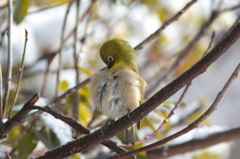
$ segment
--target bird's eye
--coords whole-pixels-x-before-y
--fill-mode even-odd
[[[109,62],[113,62],[114,60],[115,59],[111,56],[108,56],[108,60]]]

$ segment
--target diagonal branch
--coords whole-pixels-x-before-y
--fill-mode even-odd
[[[122,154],[117,156],[111,157],[108,159],[118,159],[124,157],[125,157],[139,153],[145,151],[155,148],[164,144],[174,139],[183,135],[196,128],[206,119],[217,109],[217,107],[227,92],[229,88],[233,81],[234,80],[236,79],[240,70],[240,62],[238,65],[231,76],[227,82],[224,86],[222,90],[220,91],[212,104],[205,113],[201,115],[198,119],[189,125],[185,128],[174,134],[164,139],[149,145],[139,149]]]
[[[174,107],[169,114],[163,121],[159,127],[150,135],[146,137],[143,140],[139,141],[138,141],[134,144],[136,145],[140,144],[146,141],[147,140],[151,139],[152,137],[156,136],[156,135],[159,131],[163,129],[163,128],[169,120],[174,114],[175,110],[179,107],[183,100],[190,87],[192,83],[191,81],[189,84],[187,84],[183,92],[178,101],[175,105]]]
[[[187,11],[185,10],[188,10],[193,4],[197,2],[197,0],[193,0],[187,4],[184,8],[177,13],[177,14],[167,21],[157,30],[147,38],[139,44],[134,48],[136,51],[142,49],[140,48],[144,48],[142,47],[158,37],[159,35],[164,29],[175,21],[178,20],[181,15]]]
[[[25,118],[30,111],[32,110],[31,107],[32,106],[37,102],[40,96],[39,93],[37,93],[25,104],[24,105],[20,111],[10,119],[8,120],[6,121],[8,122],[3,123],[2,127],[0,129],[0,139],[1,139],[5,138],[8,133],[15,127],[18,125],[19,125],[24,122]]]
[[[147,155],[149,158],[153,158],[153,156],[157,156],[158,158],[163,157],[168,157],[183,153],[190,152],[203,148],[210,146],[216,145],[216,144],[233,140],[239,139],[240,137],[240,127],[228,130],[222,132],[218,132],[210,135],[205,138],[201,139],[194,139],[190,141],[175,145],[169,145],[168,148],[167,153],[163,153],[167,151],[163,148],[155,149],[147,151]]]
[[[55,117],[55,118],[60,120],[66,123],[73,128],[78,131],[78,133],[88,134],[90,133],[90,129],[87,129],[89,128],[83,126],[79,123],[73,118],[68,117],[66,116],[60,111],[56,108],[54,107],[50,107],[46,106],[46,107],[33,106],[32,109],[37,109],[48,113]],[[116,144],[116,143],[110,140],[107,140],[101,143],[101,144],[107,147],[113,151],[120,154],[125,152],[127,151],[117,145]]]
[[[207,68],[219,58],[239,39],[240,35],[240,23],[238,22],[234,28],[229,33],[210,53],[205,56],[197,63],[195,65],[169,84],[159,91],[147,101],[140,106],[132,112],[122,117],[115,122],[105,126],[104,127],[89,134],[81,138],[77,139],[62,146],[53,149],[47,152],[42,156],[38,157],[38,159],[53,158],[62,158],[84,150],[94,145],[102,142],[114,136],[118,133],[122,131],[138,121],[150,113],[154,109],[159,105],[166,100],[171,96],[198,76],[207,70]],[[189,126],[191,129],[192,125]]]

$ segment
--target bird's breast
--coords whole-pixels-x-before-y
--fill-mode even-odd
[[[97,74],[93,77],[91,82],[90,85],[91,94],[94,105],[96,105],[100,111],[101,111],[107,116],[114,119],[118,119],[119,118],[138,107],[141,99],[141,93],[139,88],[140,84],[139,77],[135,72],[128,69],[126,70],[112,71],[113,72],[107,71],[103,71]]]

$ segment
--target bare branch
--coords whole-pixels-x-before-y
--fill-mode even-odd
[[[225,9],[219,12],[221,12],[221,13],[229,11],[232,11],[240,8],[240,4],[237,5],[226,9]]]
[[[79,131],[79,133],[88,134],[90,133],[90,130],[86,127],[85,127],[79,123],[78,122],[78,121],[73,118],[68,117],[66,116],[60,111],[58,109],[54,107],[50,107],[46,106],[46,107],[33,106],[32,109],[37,109],[48,113],[55,117],[55,118],[60,120],[66,123],[70,126]]]
[[[179,107],[185,97],[185,96],[189,89],[192,83],[191,81],[185,88],[183,92],[175,106],[172,110],[167,117],[168,118],[165,118],[161,125],[157,128],[157,130],[150,135],[146,137],[142,140],[135,143],[135,145],[141,144],[142,143],[150,139],[155,136],[156,136],[157,133],[161,131],[160,130],[164,129],[163,128],[172,116],[173,114],[174,116],[174,111]]]
[[[8,133],[15,127],[23,123],[24,122],[27,115],[32,109],[30,107],[34,105],[38,100],[40,96],[37,92],[29,101],[25,104],[24,105],[20,111],[5,123],[4,122],[0,130],[0,139],[1,139],[5,138]]]
[[[185,134],[199,126],[199,124],[203,122],[206,119],[216,110],[218,105],[221,101],[225,95],[233,81],[237,76],[240,70],[240,62],[238,65],[231,76],[227,82],[224,86],[222,90],[220,91],[212,104],[205,113],[201,115],[198,119],[189,125],[185,128],[178,132],[164,139],[149,145],[133,151],[127,152],[127,153],[112,157],[108,158],[111,159],[118,159],[124,157],[130,156],[138,153],[152,149],[164,144],[172,140]]]
[[[12,159],[9,153],[7,152],[5,152],[6,159]]]
[[[6,107],[7,107],[9,95],[11,83],[12,77],[12,27],[13,17],[13,13],[12,0],[8,0],[8,54],[7,67],[7,71],[6,82],[4,91],[3,106],[3,111],[2,109],[3,116],[2,116],[4,119],[5,111]]]
[[[58,59],[59,65],[57,72],[56,91],[56,96],[58,96],[58,92],[60,80],[61,71],[62,67],[62,51],[64,44],[64,36],[66,25],[67,20],[68,16],[71,6],[72,5],[74,1],[70,1],[68,4],[68,5],[64,18],[62,30],[61,35],[61,39],[60,46],[59,55]]]
[[[23,52],[21,65],[19,70],[20,72],[19,80],[17,86],[15,93],[14,99],[9,111],[8,117],[8,121],[10,119],[13,106],[15,105],[19,91],[20,88],[19,87],[21,84],[22,77],[24,68],[24,64],[25,58],[26,49],[28,38],[28,33],[26,29],[25,32],[25,41],[24,48]]]
[[[33,109],[37,109],[48,113],[55,117],[55,118],[60,120],[64,122],[79,132],[79,133],[88,134],[90,133],[90,129],[87,129],[89,128],[83,126],[77,121],[73,118],[68,117],[66,116],[60,111],[57,108],[53,107],[47,107],[49,106],[44,107],[34,106],[30,108]],[[116,143],[110,140],[105,140],[107,141],[102,142],[102,144],[110,149],[115,152],[120,154],[125,152],[127,151],[117,145],[116,144]]]
[[[74,36],[74,55],[73,53],[74,62],[76,77],[75,76],[76,82],[76,86],[79,82],[80,84],[80,72],[78,71],[79,63],[79,58],[80,60],[77,48],[78,44],[78,23],[80,7],[80,0],[76,0],[76,15],[75,28],[75,32],[73,36]],[[75,94],[75,102],[73,108],[73,117],[77,120],[78,120],[79,112],[80,94],[79,96],[78,90]],[[77,138],[77,134],[74,134],[73,132],[73,137],[76,138]]]
[[[181,10],[174,16],[166,22],[156,31],[151,35],[139,44],[134,48],[136,51],[141,49],[145,45],[158,37],[159,35],[164,29],[175,21],[179,19],[178,18],[190,8],[193,4],[197,2],[197,0],[193,0],[190,2]]]
[[[164,157],[168,157],[184,153],[189,152],[211,146],[224,142],[225,142],[238,139],[240,138],[240,128],[235,128],[233,129],[227,130],[222,132],[218,132],[210,135],[205,138],[201,139],[194,139],[187,142],[175,145],[170,145],[169,144],[167,152],[164,148],[155,149],[147,151],[147,154],[148,158],[153,158],[153,156],[157,156],[159,158]]]
[[[221,42],[208,54],[191,68],[158,92],[147,101],[130,113],[122,117],[113,123],[111,123],[98,130],[95,131],[81,138],[77,139],[62,146],[53,149],[47,152],[42,156],[38,157],[38,159],[51,158],[62,158],[84,150],[98,143],[100,143],[114,136],[118,133],[124,130],[144,117],[150,113],[154,109],[163,102],[179,90],[195,78],[204,72],[205,72],[208,67],[220,57],[239,39],[240,35],[240,23],[238,23]],[[210,113],[212,108],[201,118],[189,126],[187,126],[191,128],[187,128],[188,131],[198,124]],[[183,132],[179,132],[178,134],[169,137],[168,140],[169,141],[177,136]],[[133,152],[125,154],[128,156],[137,153],[133,151]],[[162,144],[166,143],[167,141],[166,139],[161,140]],[[143,149],[138,150],[142,151]]]
[[[204,56],[211,50],[215,37],[216,33],[215,35],[215,31],[213,31],[209,45],[203,56]]]
[[[151,84],[149,86],[145,93],[146,94],[146,98],[148,98],[147,95],[151,94],[150,92],[154,91],[160,83],[166,79],[169,75],[170,74],[177,68],[183,59],[189,55],[192,51],[194,47],[202,37],[205,33],[206,31],[212,24],[219,14],[216,12],[212,12],[212,14],[210,18],[206,24],[205,22],[205,24],[193,39],[182,52],[179,56],[174,62],[166,73],[162,76],[161,74],[156,77],[154,82]]]
[[[1,63],[0,66],[0,127],[2,125],[3,113],[3,87],[2,89],[3,83],[2,72]]]

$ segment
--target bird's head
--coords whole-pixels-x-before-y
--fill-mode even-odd
[[[127,66],[131,68],[137,73],[138,73],[137,62],[136,53],[135,55],[135,50],[129,45],[127,41],[120,39],[111,39],[103,44],[100,50],[100,56],[103,61],[108,67],[109,70],[111,68],[117,64],[120,66],[123,65]]]

